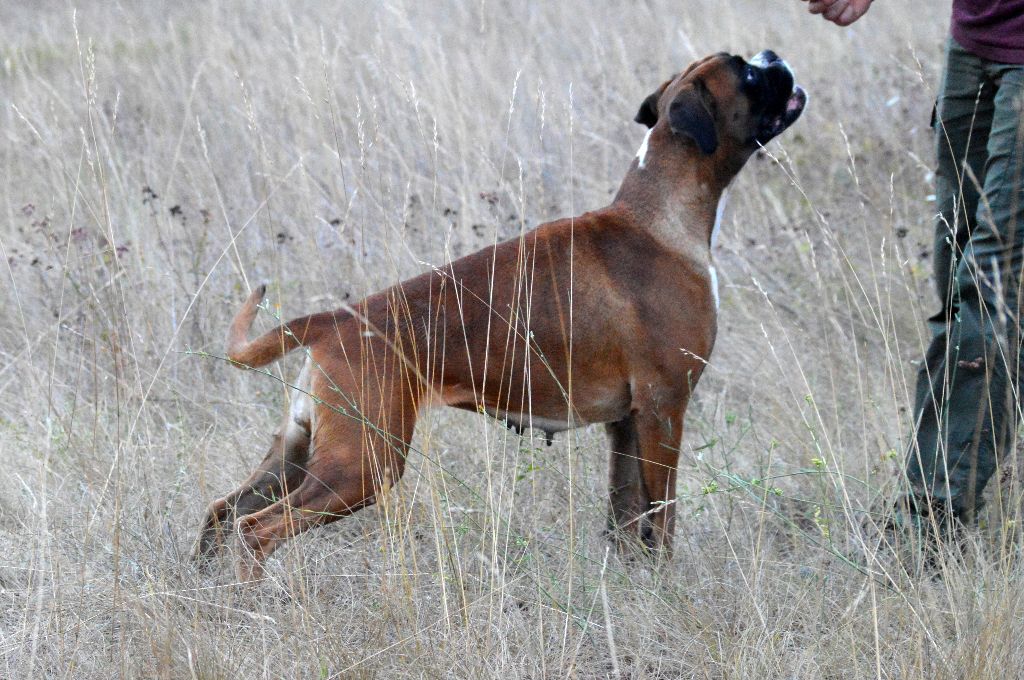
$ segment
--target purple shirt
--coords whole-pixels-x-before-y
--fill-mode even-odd
[[[1014,64],[1024,64],[1024,0],[953,0],[951,31],[952,37],[969,52],[983,58],[996,62]]]

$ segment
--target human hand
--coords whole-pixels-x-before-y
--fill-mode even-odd
[[[802,0],[809,3],[808,8],[812,14],[820,14],[827,20],[841,26],[847,26],[853,23],[867,12],[873,0]]]

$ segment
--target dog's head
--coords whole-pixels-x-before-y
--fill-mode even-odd
[[[760,145],[765,144],[785,130],[797,120],[805,108],[808,96],[796,83],[789,65],[770,50],[765,50],[749,61],[726,53],[715,54],[693,63],[683,72],[672,77],[644,100],[634,120],[651,128],[666,124],[681,143],[694,145],[703,156],[725,153],[729,157],[744,160]]]

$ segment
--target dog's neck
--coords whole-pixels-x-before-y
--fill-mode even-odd
[[[716,210],[730,181],[736,173],[731,171],[723,174],[719,166],[693,146],[680,143],[671,137],[671,131],[654,128],[648,132],[615,197],[612,207],[628,210],[639,227],[647,231],[665,246],[687,257],[709,253],[718,214]]]

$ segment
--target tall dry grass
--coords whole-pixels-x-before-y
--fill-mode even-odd
[[[904,571],[878,543],[887,500],[896,488],[909,425],[910,382],[925,341],[922,319],[930,313],[931,137],[927,126],[949,7],[880,2],[854,29],[839,30],[809,16],[800,2],[416,3],[174,3],[4,4],[0,20],[0,204],[4,286],[0,291],[0,675],[7,677],[253,677],[992,678],[1012,676],[1023,663],[1017,460],[1007,460],[981,527],[970,532],[964,553],[942,552],[937,576]],[[220,354],[228,320],[254,280],[270,279],[275,311],[285,317],[338,304],[555,217],[605,205],[643,136],[631,119],[642,98],[670,72],[719,48],[747,54],[775,48],[791,62],[813,99],[802,121],[748,165],[734,186],[716,261],[723,280],[719,344],[688,414],[680,474],[676,556],[660,568],[616,557],[604,540],[606,442],[599,427],[558,436],[552,448],[475,415],[438,410],[421,421],[407,475],[379,506],[290,542],[270,562],[266,583],[237,584],[227,561],[213,575],[198,573],[187,559],[205,503],[238,483],[261,455],[285,399],[280,381],[236,371],[200,353]],[[276,368],[284,382],[295,378],[295,357]]]

